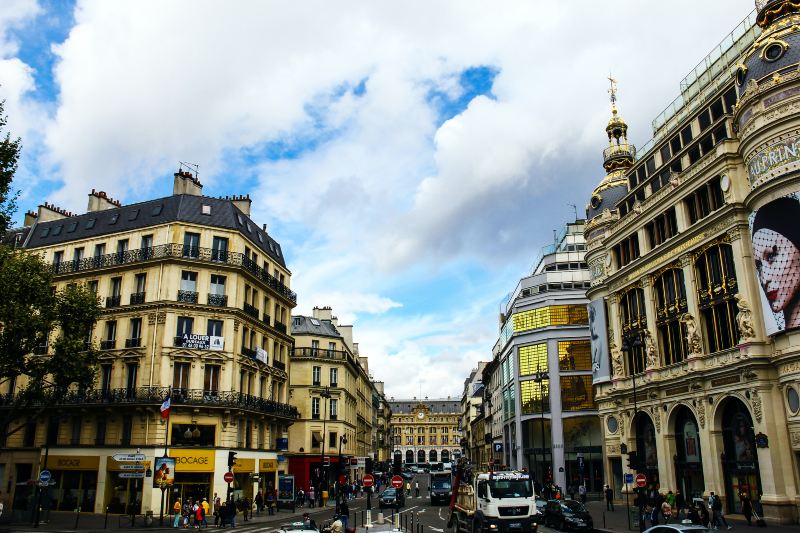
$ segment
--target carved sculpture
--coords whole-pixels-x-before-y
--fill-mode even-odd
[[[648,330],[644,330],[644,339],[646,362],[646,369],[655,369],[658,363],[657,358],[658,360],[655,344],[652,333]]]
[[[753,320],[752,311],[748,301],[738,292],[735,297],[739,311],[736,316],[736,320],[740,335],[739,343],[755,338],[756,334],[753,325]]]
[[[691,313],[686,313],[681,317],[681,321],[686,325],[686,336],[689,353],[689,355],[698,355],[702,354],[702,341],[697,326],[696,320]]]
[[[615,377],[622,378],[624,374],[624,369],[622,355],[621,350],[617,347],[615,343],[611,343],[610,348],[612,365],[613,375]]]

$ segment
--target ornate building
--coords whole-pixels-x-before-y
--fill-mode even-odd
[[[340,325],[330,307],[315,307],[311,316],[292,316],[292,334],[295,339],[290,377],[290,402],[299,408],[300,417],[290,430],[289,472],[296,476],[297,486],[306,489],[311,485],[318,487],[322,484],[329,486],[338,479],[338,474],[347,474],[351,479],[360,479],[366,471],[367,461],[374,459],[373,434],[373,400],[374,386],[369,374],[367,357],[359,357],[358,343],[353,342],[352,325]]]
[[[272,237],[250,219],[250,197],[214,198],[202,196],[202,185],[191,173],[180,171],[174,175],[173,196],[124,206],[100,192],[91,191],[87,213],[77,216],[46,203],[26,216],[25,227],[14,232],[18,245],[52,263],[56,289],[72,283],[86,283],[97,295],[103,309],[93,339],[101,348],[96,390],[71,390],[53,399],[40,416],[28,420],[25,430],[3,438],[0,453],[0,486],[9,488],[14,509],[24,511],[31,505],[31,484],[43,469],[51,470],[52,480],[41,499],[46,508],[95,512],[160,511],[161,490],[153,487],[154,460],[166,454],[175,461],[173,482],[168,498],[211,498],[214,493],[226,495],[229,451],[237,452],[233,488],[237,495],[254,495],[256,475],[264,485],[275,484],[278,471],[287,469],[280,459],[290,426],[299,414],[287,401],[287,375],[292,338],[288,335],[287,320],[296,301],[282,249]],[[144,455],[140,470],[114,460],[113,455],[139,451]],[[3,406],[11,403],[25,376],[4,381]],[[169,418],[161,418],[160,407],[169,394],[171,403]],[[46,339],[36,354],[45,356],[51,348]]]
[[[410,400],[396,400],[392,398],[388,401],[391,409],[391,420],[390,429],[393,441],[393,460],[395,464],[419,464],[443,462],[447,463],[461,457],[461,447],[460,442],[462,437],[460,429],[461,407],[460,401],[455,399],[437,399],[420,401],[415,398]]]
[[[800,138],[800,3],[793,0],[757,1],[757,9],[681,82],[681,96],[653,121],[654,138],[637,152],[627,139],[627,127],[616,110],[616,90],[612,82],[612,119],[607,128],[609,144],[604,153],[605,177],[587,205],[587,258],[592,276],[589,296],[594,350],[605,355],[593,375],[603,428],[605,466],[616,491],[621,490],[627,452],[635,452],[633,463],[661,490],[680,490],[687,496],[707,496],[711,490],[722,496],[727,513],[740,512],[743,497],[759,502],[769,523],[797,522],[800,438],[800,338],[798,331],[800,272],[798,145]]]

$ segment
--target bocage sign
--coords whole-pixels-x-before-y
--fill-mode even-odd
[[[190,349],[194,349],[216,351],[224,351],[224,337],[218,336],[199,335],[191,334],[184,334],[182,337],[181,346]]]

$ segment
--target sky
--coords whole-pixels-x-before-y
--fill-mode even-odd
[[[3,0],[0,4],[0,97],[4,99],[10,133],[23,139],[23,154],[13,186],[21,192],[18,217],[46,200],[72,212],[86,212],[87,195],[94,187],[127,204],[171,194],[172,178],[181,161],[198,164],[204,195],[251,194],[253,216],[282,245],[299,303],[292,314],[309,314],[314,306],[331,306],[340,323],[354,324],[354,337],[374,379],[384,382],[388,398],[459,398],[470,369],[491,358],[502,300],[530,270],[538,252],[565,223],[583,216],[590,193],[603,177],[602,156],[610,113],[608,75],[618,80],[618,105],[634,144],[643,145],[652,135],[651,121],[679,95],[679,82],[755,8],[752,0],[619,0],[614,2],[515,0],[500,3],[463,0],[345,1],[157,1]]]

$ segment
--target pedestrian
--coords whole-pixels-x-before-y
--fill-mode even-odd
[[[658,506],[654,505],[650,508],[650,513],[651,527],[659,524],[659,519],[660,509]]]
[[[697,506],[690,504],[688,508],[688,517],[693,525],[702,525],[702,520],[699,512]]]
[[[203,512],[202,515],[202,526],[203,524],[206,528],[208,527],[207,516],[209,512],[210,508],[210,506],[206,498],[203,498],[201,504]]]
[[[297,506],[302,508],[304,506],[305,500],[305,496],[304,492],[301,487],[297,493],[297,498],[296,496],[297,502]]]
[[[720,498],[711,490],[709,498],[709,506],[711,510],[711,516],[712,514],[711,523],[712,527],[716,528],[723,525],[729,530],[732,529],[725,518]]]
[[[228,519],[232,527],[236,527],[235,520],[237,511],[236,506],[232,498],[227,501],[225,509],[226,518]]]
[[[697,507],[699,512],[700,522],[704,527],[709,527],[710,522],[710,518],[708,510],[704,502],[700,502]]]
[[[251,513],[252,508],[252,504],[250,500],[249,500],[246,495],[242,500],[243,521],[247,522],[248,521],[248,517]]]
[[[677,490],[675,496],[675,505],[673,505],[677,507],[677,515],[679,520],[682,520],[684,518],[686,507],[686,502],[684,497],[680,490]]]
[[[580,484],[578,487],[578,491],[580,498],[582,504],[585,504],[587,499],[585,483],[584,484]]]
[[[752,525],[751,521],[752,519],[753,509],[751,500],[748,494],[743,491],[740,495],[740,499],[741,503],[742,513],[745,517],[749,526]]]
[[[672,516],[672,507],[669,503],[665,498],[661,505],[661,513],[664,519],[664,524],[668,524]]]
[[[310,486],[307,494],[308,496],[308,503],[310,508],[313,508],[315,505],[315,491],[313,486]]]
[[[275,496],[274,489],[268,488],[266,498],[266,503],[268,515],[274,515],[274,510],[273,506],[275,502]]]
[[[417,497],[417,499],[420,495],[419,482],[417,481],[415,481],[415,497]]]
[[[201,527],[203,520],[203,508],[201,504],[195,504],[193,508],[194,524],[194,529],[198,529]]]
[[[256,508],[256,516],[260,516],[264,503],[264,498],[262,493],[262,489],[260,489],[255,497],[254,501]]]
[[[180,499],[176,499],[173,507],[174,515],[173,527],[178,528],[180,524],[181,515],[182,507]]]
[[[308,512],[307,512],[303,514],[303,518],[304,528],[307,529],[311,529],[316,530],[317,526],[315,522],[310,516]]]
[[[605,486],[604,492],[608,511],[614,511],[614,507],[613,502],[614,492],[612,488],[607,484]]]
[[[343,524],[343,531],[346,531],[349,521],[349,507],[346,501],[342,501],[340,505],[339,514],[339,518]]]
[[[215,527],[219,527],[222,523],[221,510],[222,509],[221,498],[215,494],[213,505],[214,515],[215,518],[214,523]]]
[[[411,487],[410,482],[406,482],[405,488],[406,494],[410,495],[411,493]]]

